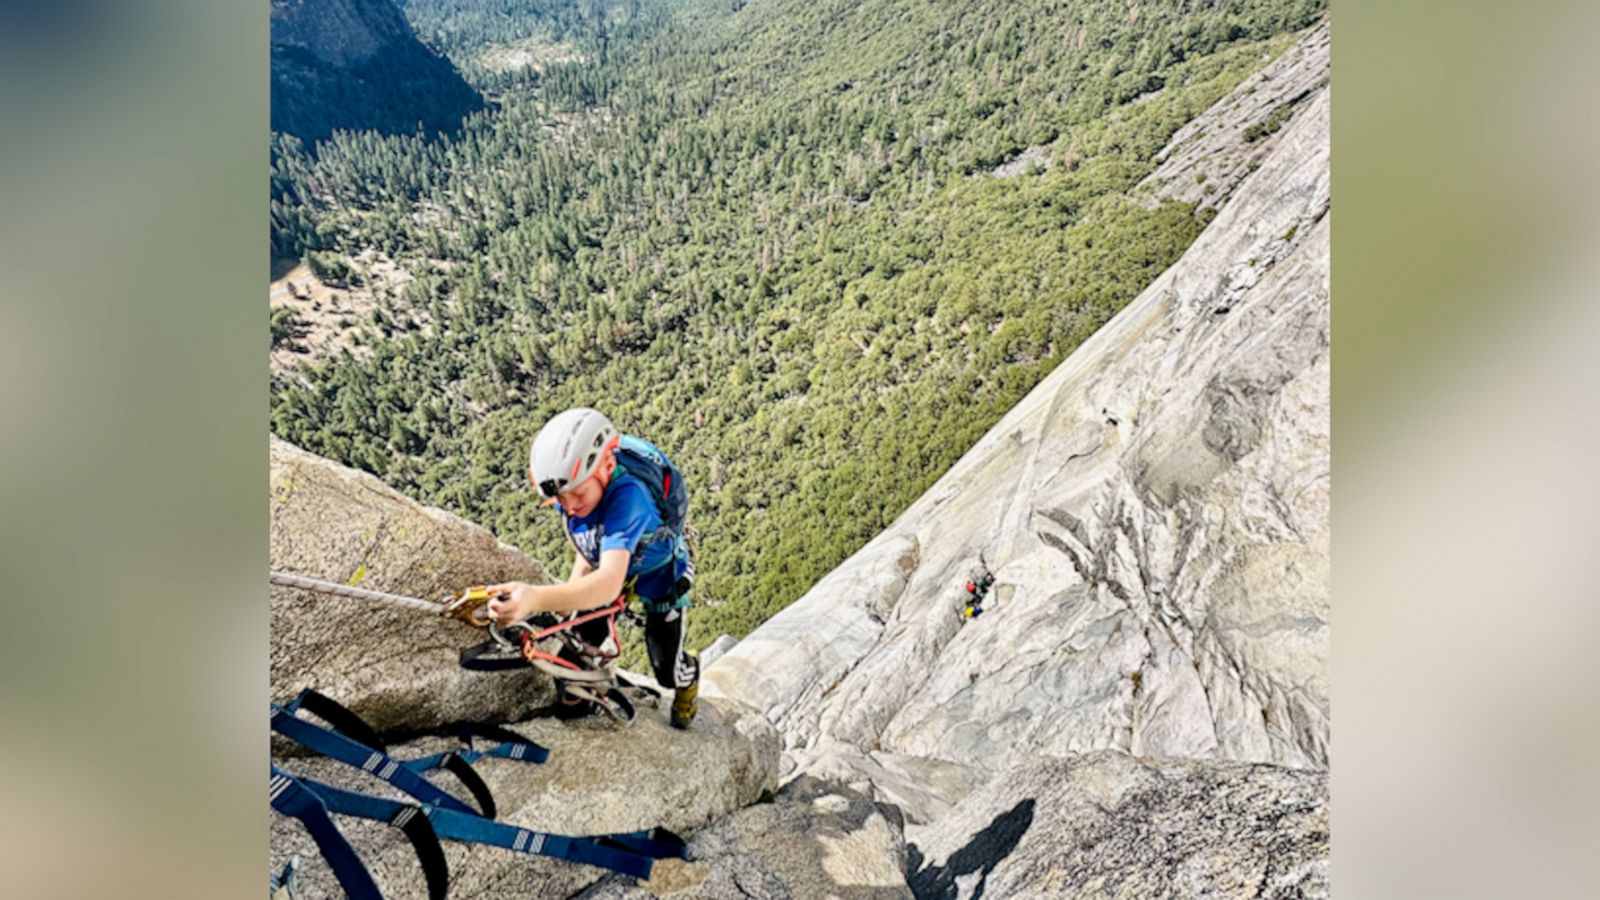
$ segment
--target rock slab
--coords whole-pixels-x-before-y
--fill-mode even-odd
[[[808,898],[836,898],[852,900],[908,900],[913,896],[903,875],[907,859],[900,815],[894,807],[876,804],[863,795],[838,784],[804,776],[791,782],[770,802],[747,807],[696,835],[690,844],[691,862],[660,865],[649,881],[635,886],[613,877],[574,900],[647,900],[658,896],[682,900],[720,900],[731,897],[773,900]]]
[[[1157,156],[1158,168],[1141,182],[1137,189],[1143,191],[1151,204],[1164,200],[1194,203],[1203,208],[1217,208],[1276,149],[1284,123],[1329,83],[1331,68],[1331,23],[1325,19],[1284,54],[1246,79],[1229,95],[1179,130]]]
[[[507,721],[519,718],[554,696],[549,679],[531,670],[507,673],[475,673],[459,668],[459,650],[484,639],[484,633],[461,622],[388,605],[339,598],[275,585],[270,588],[270,693],[275,703],[293,698],[302,688],[314,687],[350,707],[381,732],[395,729],[419,731],[458,721]],[[270,567],[275,570],[426,599],[444,598],[471,586],[508,580],[548,582],[544,567],[480,527],[443,510],[419,504],[371,477],[272,437],[270,448]]]
[[[1327,773],[1256,764],[1138,759],[1113,750],[1074,758],[1031,760],[993,780],[988,790],[974,793],[935,828],[912,829],[910,885],[918,898],[1035,897],[1102,897],[1315,898],[1329,895],[1329,821]]]

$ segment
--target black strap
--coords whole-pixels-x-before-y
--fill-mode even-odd
[[[504,744],[522,744],[537,748],[539,746],[524,736],[494,723],[462,722],[456,724],[455,729],[463,741],[470,743],[471,739],[476,737],[494,741]]]
[[[448,893],[449,878],[448,865],[438,836],[431,821],[418,807],[407,805],[405,809],[390,820],[389,824],[400,829],[412,843],[424,872],[430,900],[445,900]]]
[[[289,708],[273,705],[269,722],[272,730],[310,749],[363,770],[385,781],[418,800],[471,814],[473,810],[464,803],[425,779],[420,774],[384,753],[357,742],[345,735],[297,717]],[[469,789],[476,789],[463,778]]]
[[[496,805],[491,791],[483,780],[461,756],[452,753],[443,760],[440,767],[454,775],[465,786],[475,799],[482,816],[493,820],[496,816]]]
[[[272,766],[269,796],[274,809],[301,820],[309,830],[348,896],[381,900],[381,894],[359,857],[332,820],[329,812],[382,821],[401,830],[412,844],[424,873],[430,900],[445,900],[448,893],[448,868],[439,837],[430,819],[416,805],[346,793],[340,796],[357,798],[360,802],[330,803],[326,787],[314,781],[306,780]]]
[[[460,650],[459,662],[462,668],[477,671],[505,671],[528,668],[527,662],[520,654],[513,656],[488,656],[493,652],[504,652],[503,646],[495,640],[491,640]]]
[[[334,730],[359,743],[383,752],[387,752],[386,744],[369,724],[345,706],[316,690],[307,688],[287,707],[290,711],[301,710],[314,714],[332,726]]]
[[[621,721],[631,723],[636,717],[636,711],[632,703],[620,689],[614,687],[607,690],[603,695],[606,700],[620,709],[620,713],[614,710],[607,710],[608,713]]]

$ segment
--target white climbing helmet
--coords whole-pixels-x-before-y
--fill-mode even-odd
[[[620,441],[620,435],[607,417],[592,408],[574,408],[558,414],[543,427],[533,441],[530,451],[530,473],[535,489],[550,499],[578,485],[594,474],[606,452],[614,449]]]

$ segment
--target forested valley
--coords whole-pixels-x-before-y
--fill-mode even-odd
[[[793,600],[896,517],[1037,382],[1183,253],[1208,220],[1191,205],[1155,202],[1133,190],[1174,132],[1285,48],[1327,10],[1323,0],[1170,0],[1166,2],[730,0],[550,0],[410,0],[401,7],[420,39],[449,59],[490,104],[445,135],[340,131],[314,146],[274,134],[271,179],[272,253],[305,261],[328,284],[362,284],[361,253],[377,251],[413,276],[360,323],[359,344],[272,383],[272,432],[480,523],[565,573],[568,557],[555,515],[528,492],[526,444],[549,415],[587,404],[665,449],[690,477],[700,572],[689,641],[698,649],[725,631],[740,636]],[[293,324],[275,315],[273,341],[292,340]]]

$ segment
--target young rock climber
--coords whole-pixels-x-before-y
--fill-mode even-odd
[[[675,690],[670,719],[675,728],[687,728],[697,712],[698,659],[683,649],[694,565],[683,538],[683,520],[687,510],[687,491],[679,471],[657,447],[641,439],[620,433],[605,415],[591,408],[575,408],[556,415],[539,431],[530,448],[530,484],[562,513],[565,532],[576,554],[568,581],[547,586],[513,582],[490,586],[489,616],[503,626],[543,613],[570,613],[604,607],[620,595],[638,598],[646,613],[645,639],[649,659],[658,682]],[[596,646],[609,638],[610,625],[602,618],[578,626],[579,635]],[[579,715],[588,712],[587,705],[565,696],[559,700]]]

